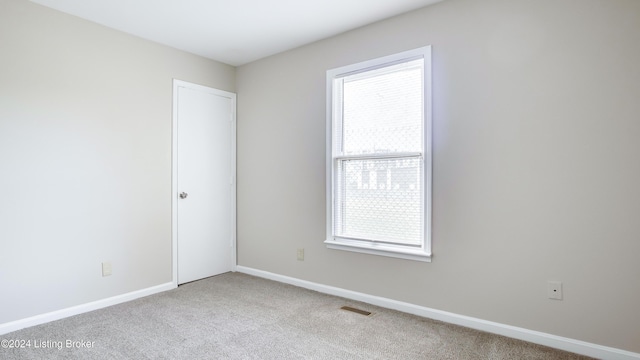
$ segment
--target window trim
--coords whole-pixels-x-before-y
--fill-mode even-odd
[[[418,261],[430,262],[432,257],[431,248],[432,184],[432,99],[431,46],[423,47],[353,64],[328,70],[326,74],[326,238],[324,242],[328,248]],[[334,144],[333,123],[334,110],[333,106],[334,94],[334,79],[343,77],[362,72],[390,66],[420,58],[424,59],[423,140],[423,212],[423,243],[418,247],[413,247],[372,241],[366,242],[341,237],[337,239],[333,236],[334,176],[334,166],[333,162],[337,159],[345,159],[351,156],[334,156],[333,151]],[[371,155],[376,158],[381,155]],[[398,155],[410,155],[406,153]]]

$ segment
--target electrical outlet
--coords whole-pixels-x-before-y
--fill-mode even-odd
[[[112,266],[110,262],[103,262],[102,265],[102,276],[104,277],[112,275]]]
[[[300,261],[304,261],[304,248],[301,248],[297,249],[297,260]]]
[[[556,281],[548,281],[548,298],[550,299],[561,300],[563,299],[562,286],[562,282]]]

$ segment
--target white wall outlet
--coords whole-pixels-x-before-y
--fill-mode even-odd
[[[548,298],[550,299],[561,300],[563,299],[562,286],[562,282],[556,281],[548,281]]]
[[[102,276],[104,277],[112,275],[112,266],[110,262],[103,262],[102,265]]]
[[[303,261],[304,259],[304,248],[300,248],[298,249],[297,250],[297,260],[299,261]]]

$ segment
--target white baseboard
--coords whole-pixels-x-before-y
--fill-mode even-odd
[[[176,288],[176,285],[171,282],[112,297],[51,312],[7,323],[0,324],[0,335],[19,330],[25,328],[46,323],[68,317],[118,304]]]
[[[399,311],[479,330],[550,347],[600,359],[615,360],[640,360],[640,353],[636,353],[545,333],[526,329],[466,316],[389,299],[316,283],[255,269],[237,265],[236,271],[247,274],[280,282],[324,293]]]

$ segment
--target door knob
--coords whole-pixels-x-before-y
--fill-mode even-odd
[[[179,195],[180,198],[183,199],[187,198],[188,194],[189,193],[183,192],[182,191]]]

